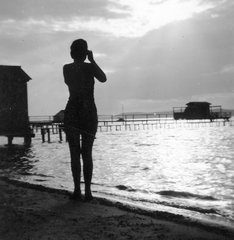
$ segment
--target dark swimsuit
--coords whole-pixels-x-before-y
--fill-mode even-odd
[[[97,110],[95,104],[93,103],[88,102],[84,100],[76,99],[69,99],[65,111],[65,116],[64,120],[65,130],[67,130],[75,132],[79,131],[82,134],[86,134],[95,136],[97,129]]]
[[[79,93],[79,96],[70,96],[67,104],[65,110],[65,115],[64,119],[65,131],[68,133],[76,133],[78,132],[83,135],[84,134],[95,137],[97,130],[97,125],[98,121],[97,112],[96,106],[94,100],[94,78],[88,74],[89,73],[88,69],[85,69],[87,73],[85,77],[83,83],[81,83],[82,87],[82,92]],[[79,82],[79,78],[74,80]]]

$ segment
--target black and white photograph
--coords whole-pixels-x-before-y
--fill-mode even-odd
[[[0,240],[7,240],[65,240],[121,240],[128,239],[139,240],[172,239],[223,240],[234,239],[234,1],[230,0],[0,0],[0,212]]]

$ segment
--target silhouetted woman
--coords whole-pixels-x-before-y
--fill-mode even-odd
[[[88,50],[87,42],[81,38],[73,42],[70,48],[70,54],[74,61],[73,63],[67,64],[63,67],[64,80],[68,87],[70,95],[65,111],[64,124],[70,151],[71,161],[71,166],[74,183],[74,192],[70,199],[81,200],[81,190],[80,185],[81,171],[80,154],[82,155],[83,163],[83,172],[85,184],[85,200],[92,200],[91,185],[92,175],[93,171],[92,150],[94,140],[97,129],[98,120],[97,117],[97,111],[94,99],[94,78],[98,79],[101,83],[106,81],[106,75],[99,67],[94,60],[92,51]],[[90,63],[84,62],[87,56]]]

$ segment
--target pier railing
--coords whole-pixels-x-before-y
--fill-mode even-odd
[[[101,132],[112,131],[139,130],[163,128],[169,128],[192,127],[217,126],[234,126],[234,119],[230,119],[228,122],[223,119],[217,119],[211,122],[209,119],[189,120],[175,120],[172,113],[166,114],[142,114],[108,115],[98,115],[98,131]],[[47,137],[49,143],[50,141],[50,134],[58,134],[60,141],[62,141],[64,137],[65,139],[63,121],[56,118],[56,122],[53,116],[34,116],[29,118],[31,127],[35,133],[40,131],[42,137],[42,141],[45,142]]]
[[[29,116],[29,120],[30,124],[43,123],[52,123],[54,120],[54,116]]]
[[[146,120],[159,119],[157,120],[169,119],[173,118],[173,114],[171,113],[163,114],[157,113],[153,113],[155,114],[133,114],[113,115],[98,115],[98,120],[100,123],[103,122],[108,122],[112,123],[117,122],[130,121],[134,122],[135,121]],[[48,115],[46,116],[30,116],[29,118],[30,124],[43,124],[62,123],[63,121],[63,117],[59,118],[58,117],[54,118],[54,116]]]
[[[117,125],[140,124],[158,124],[162,123],[162,124],[166,123],[170,124],[171,123],[175,124],[182,123],[204,123],[208,122],[209,124],[210,120],[209,119],[187,120],[175,120],[173,116],[173,113],[155,113],[153,114],[134,114],[112,115],[98,115],[98,125],[100,126]],[[47,115],[49,116],[30,116],[29,119],[31,126],[38,126],[38,127],[46,125],[63,124],[63,120],[62,116],[61,118],[56,117],[56,120],[53,116]],[[214,122],[221,122],[226,121],[228,120],[222,119],[213,119]],[[234,119],[231,118],[229,122],[232,122]]]

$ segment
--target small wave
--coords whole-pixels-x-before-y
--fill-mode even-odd
[[[219,212],[219,210],[212,208],[203,208],[198,206],[194,206],[183,204],[178,204],[177,202],[165,201],[161,201],[154,199],[155,200],[138,197],[128,196],[121,196],[117,194],[119,193],[111,193],[101,192],[101,191],[98,193],[103,193],[110,196],[115,197],[119,199],[123,198],[125,202],[126,200],[134,203],[140,206],[146,204],[149,206],[148,204],[151,204],[152,207],[156,205],[155,204],[167,207],[171,207],[175,209],[186,210],[200,213],[205,214],[213,214],[218,215],[223,217],[227,217],[225,216]],[[115,187],[121,190],[125,190],[129,191],[130,189],[127,187],[123,185],[119,185]]]
[[[114,187],[118,188],[117,189],[131,192],[136,192],[137,190],[130,187],[129,187],[122,185],[118,185]]]
[[[136,143],[135,146],[140,147],[149,147],[157,145],[155,144],[150,144],[140,143]]]
[[[42,174],[38,173],[40,174],[27,172],[23,172],[21,173],[20,174],[20,175],[27,176],[34,176],[46,178],[55,178],[53,176]]]
[[[35,179],[32,181],[41,182],[46,182],[48,180],[40,179]]]
[[[146,167],[142,169],[142,170],[146,171],[151,169],[148,167]]]
[[[165,190],[167,191],[160,191],[156,193],[163,196],[164,196],[180,198],[193,198],[203,200],[213,201],[217,201],[219,200],[211,196],[202,195],[194,194],[187,192],[181,192],[169,190]]]

